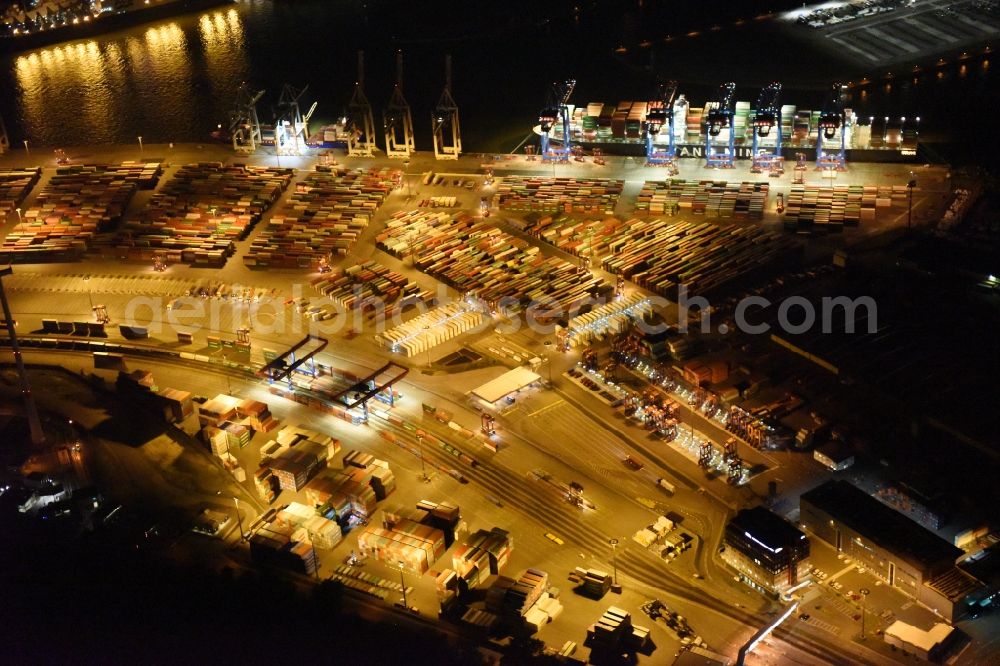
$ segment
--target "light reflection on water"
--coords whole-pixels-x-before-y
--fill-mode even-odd
[[[13,64],[13,83],[20,102],[19,121],[24,133],[34,142],[44,145],[103,143],[121,141],[122,125],[137,129],[151,142],[206,136],[213,123],[224,120],[238,83],[247,77],[247,57],[245,52],[243,22],[237,9],[202,14],[185,22],[175,21],[137,28],[109,41],[88,40],[57,45],[17,56]]]
[[[439,24],[447,15],[424,10],[433,0],[410,3],[363,0],[245,0],[233,6],[12,56],[0,57],[0,111],[16,145],[28,138],[33,145],[64,146],[97,143],[132,143],[141,134],[146,142],[205,141],[217,124],[227,122],[241,81],[268,92],[257,111],[266,123],[283,84],[309,88],[306,103],[320,103],[314,126],[340,116],[354,86],[357,48],[366,50],[366,89],[378,116],[394,84],[394,51],[402,46],[406,57],[404,89],[415,117],[417,148],[431,148],[427,114],[440,95],[442,54],[454,55],[454,93],[461,109],[465,149],[508,151],[518,144],[535,120],[551,79],[571,75],[579,79],[573,102],[635,100],[655,90],[655,76],[677,79],[695,107],[704,104],[725,77],[736,79],[738,99],[754,101],[762,81],[784,80],[784,102],[802,109],[817,109],[831,80],[865,78],[849,90],[850,105],[862,116],[922,116],[924,133],[964,134],[955,140],[988,143],[981,126],[981,109],[1000,104],[986,54],[978,53],[966,63],[951,60],[887,80],[885,69],[840,71],[838,64],[790,39],[777,39],[766,22],[749,22],[738,31],[702,32],[697,46],[676,41],[646,50],[636,63],[612,54],[618,34],[638,25],[634,16],[603,12],[599,21],[590,16],[587,2],[570,31],[535,20],[539,4],[525,0],[504,0],[525,12],[496,11],[490,26],[468,38],[450,40]],[[482,10],[468,4],[458,26],[479,19]],[[766,45],[767,58],[746,58],[757,51],[753,45]],[[699,0],[714,7],[728,6],[731,0]],[[513,13],[526,16],[524,22],[498,20]],[[688,20],[687,30],[706,27]],[[955,104],[973,98],[978,104]]]

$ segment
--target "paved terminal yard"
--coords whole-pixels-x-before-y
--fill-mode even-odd
[[[193,342],[182,349],[216,361],[198,373],[154,359],[128,360],[129,366],[151,370],[159,384],[210,396],[224,391],[266,402],[279,420],[321,430],[340,439],[345,447],[370,452],[388,461],[401,483],[392,504],[411,505],[421,499],[455,501],[472,529],[499,527],[511,530],[516,544],[507,575],[532,567],[547,571],[553,584],[562,588],[566,613],[538,634],[555,648],[568,639],[583,643],[584,629],[612,603],[632,612],[635,625],[655,625],[637,607],[654,596],[676,606],[715,651],[731,655],[762,621],[746,614],[767,609],[767,604],[734,581],[714,556],[728,511],[766,492],[759,483],[738,489],[709,479],[678,451],[621,422],[613,410],[562,376],[581,359],[578,351],[555,353],[552,334],[525,330],[502,335],[489,328],[457,337],[407,359],[375,344],[376,323],[344,314],[327,321],[309,321],[298,299],[318,298],[309,282],[319,276],[316,267],[264,269],[244,260],[276,211],[284,211],[307,171],[328,158],[263,155],[237,157],[224,145],[130,147],[66,149],[74,163],[113,163],[127,160],[162,161],[165,169],[156,190],[136,193],[125,216],[138,216],[183,164],[214,161],[299,170],[222,267],[204,268],[171,261],[164,272],[154,272],[150,261],[123,262],[111,256],[68,263],[19,264],[5,281],[22,336],[42,330],[42,319],[88,320],[95,304],[105,305],[111,322],[107,342],[123,341],[116,325],[130,314],[151,332],[147,345],[178,349],[173,316],[188,313],[182,330],[194,330]],[[633,217],[643,182],[665,178],[664,169],[646,167],[632,158],[608,158],[606,167],[587,162],[552,165],[519,157],[465,156],[456,162],[438,162],[421,153],[407,161],[348,159],[336,154],[337,161],[350,168],[400,170],[399,186],[376,204],[376,210],[330,263],[334,271],[373,261],[413,283],[419,292],[443,293],[459,300],[466,294],[448,289],[426,272],[422,248],[391,255],[375,248],[376,238],[392,215],[415,210],[479,213],[481,198],[494,196],[499,184],[483,184],[484,168],[491,168],[500,182],[504,175],[620,179],[625,183],[610,212],[620,220]],[[260,366],[265,348],[282,350],[301,338],[310,327],[334,343],[318,360],[362,374],[391,360],[411,368],[408,378],[396,388],[404,398],[391,411],[439,436],[480,461],[489,471],[464,470],[471,482],[465,485],[438,470],[423,484],[419,458],[378,436],[378,417],[367,427],[355,426],[271,394],[262,383],[237,374],[220,374],[220,356],[230,363]],[[791,170],[778,179],[748,173],[749,162],[728,171],[707,171],[698,160],[681,160],[678,178],[689,180],[768,181],[770,192],[761,221],[737,222],[779,234],[803,246],[807,258],[831,255],[833,249],[906,224],[906,210],[897,205],[837,235],[809,238],[786,232],[775,208],[776,195],[791,193]],[[549,365],[538,370],[553,386],[521,392],[513,408],[498,414],[501,447],[497,454],[461,439],[424,415],[423,403],[448,411],[459,425],[473,432],[479,429],[479,413],[466,394],[532,354]],[[851,164],[834,178],[836,184],[903,185],[913,176],[920,184],[914,198],[914,221],[922,224],[942,202],[950,184],[945,169],[920,165]],[[630,542],[631,534],[666,511],[677,513],[700,547],[667,564]],[[610,569],[610,549],[603,544],[619,537],[618,561],[625,594],[594,602],[573,594],[565,577],[576,566]],[[578,265],[582,256],[523,232],[524,225],[505,222],[524,219],[530,212],[494,208],[484,223],[497,225],[514,247],[535,247],[541,258]],[[540,468],[563,482],[578,481],[597,510],[580,513],[531,474]],[[20,208],[27,209],[55,171],[54,159],[38,160],[35,148],[30,156],[16,151],[0,158],[0,168],[42,165],[42,177]],[[772,473],[821,478],[826,474],[792,460],[795,454],[768,454],[759,461]],[[30,348],[29,362],[59,360],[65,367],[114,377],[112,372],[94,371],[88,354],[58,355]],[[410,575],[415,605],[431,615],[436,604],[433,577]],[[183,298],[188,292],[220,285],[253,289],[249,299]],[[210,346],[209,337],[231,338],[250,323],[251,354]],[[456,351],[476,349],[485,360],[474,370],[454,372],[443,361]],[[337,548],[321,555],[321,575],[333,572],[357,541],[349,534]],[[652,636],[658,648],[648,663],[661,663],[680,646],[661,626]],[[254,470],[265,433],[239,454],[248,472]],[[721,439],[717,424],[694,420],[701,436]],[[398,572],[369,561],[364,569],[390,581]],[[659,477],[674,478],[680,488],[670,497],[655,485]],[[617,278],[594,262],[590,273],[613,287]],[[446,451],[427,451],[427,461],[455,466]],[[638,473],[621,462],[631,452],[647,465]],[[443,186],[422,183],[426,171],[446,174]],[[829,640],[819,624],[804,631],[810,640]],[[17,211],[9,211],[0,240],[18,223]],[[447,208],[419,206],[432,197],[450,198]],[[806,184],[826,184],[820,172],[806,171]],[[573,214],[581,219],[607,217],[605,209]],[[806,641],[802,664],[818,652]],[[264,509],[258,502],[247,500],[254,507],[249,519]],[[650,296],[655,293],[626,285],[626,290]],[[587,447],[581,447],[578,434],[587,431]],[[681,212],[679,219],[704,219]],[[296,499],[282,494],[277,504]],[[781,632],[771,643],[784,645]],[[504,484],[517,491],[506,497]],[[242,484],[249,498],[253,484]],[[451,560],[447,554],[434,570]]]

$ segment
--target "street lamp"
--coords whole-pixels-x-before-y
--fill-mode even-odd
[[[552,373],[551,356],[549,352],[553,341],[547,340],[543,343],[547,347],[545,355],[545,362],[548,367],[548,382],[551,387],[552,381]]]
[[[18,223],[19,225],[23,223],[22,214],[22,210],[21,208],[17,208],[15,209],[18,219]]]
[[[886,142],[888,138],[888,125],[889,117],[885,115],[884,119],[884,123],[883,142]]]
[[[911,178],[907,183],[908,195],[908,205],[907,228],[908,232],[911,228],[912,220],[912,204],[913,190],[917,185],[917,181],[912,177],[913,173],[911,170],[910,174]]]
[[[407,600],[406,591],[407,588],[405,583],[404,572],[404,561],[398,561],[398,566],[400,574],[401,585],[403,598],[403,606],[408,610],[409,608]]]
[[[861,635],[860,639],[865,641],[865,625],[866,603],[866,599],[870,591],[868,588],[861,588],[859,591],[862,597],[861,629]]]
[[[430,365],[430,348],[428,345],[425,350],[426,356],[426,365],[429,369]],[[422,329],[424,332],[426,339],[426,334],[430,327],[429,325],[424,325]],[[425,338],[425,344],[427,341]]]
[[[245,534],[243,529],[238,498],[237,499],[234,495],[233,500],[235,505],[236,511],[236,516],[240,532],[240,542],[244,541]]]
[[[26,138],[23,142],[25,148],[26,156],[30,156],[29,146],[29,142]]]
[[[143,140],[142,135],[138,136],[138,141],[140,149],[140,154],[144,153],[143,152]]]
[[[616,588],[618,588],[617,574],[616,551],[617,545],[619,544],[619,540],[617,538],[613,538],[608,541],[612,549],[613,563],[613,583]]]
[[[419,456],[421,464],[422,480],[426,483],[430,481],[426,471],[424,455],[423,439],[423,435],[418,433],[416,436],[419,452]]]
[[[92,295],[92,290],[89,283],[90,281],[90,275],[83,277],[83,280],[87,286],[88,293],[88,297],[90,304],[92,313],[95,309]]]

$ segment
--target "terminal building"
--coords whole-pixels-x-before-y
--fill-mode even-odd
[[[825,483],[802,495],[800,499],[800,524],[813,535],[829,543],[891,586],[951,621],[960,619],[971,600],[985,593],[985,586],[977,579],[955,565],[964,554],[962,550],[846,481],[834,480]]]
[[[807,536],[793,525],[764,507],[760,506],[755,508],[742,510],[728,523],[724,537],[725,549],[722,554],[724,561],[739,573],[742,581],[757,590],[772,596],[777,596],[798,584],[808,571],[809,543]]]

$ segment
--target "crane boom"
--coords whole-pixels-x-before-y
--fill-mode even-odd
[[[846,112],[847,86],[836,82],[831,87],[826,99],[817,124],[816,155],[817,169],[844,170],[846,163]],[[827,152],[824,147],[824,142],[836,142],[839,133],[839,146],[831,152]]]
[[[720,85],[713,105],[706,113],[706,166],[710,167],[733,168],[735,155],[735,138],[734,129],[735,83],[730,82]],[[729,139],[720,152],[715,152],[713,144],[713,137],[719,136],[725,128]]]
[[[553,83],[549,90],[547,102],[539,114],[539,121],[541,132],[541,152],[543,160],[564,162],[568,160],[571,151],[570,140],[570,129],[568,103],[576,84],[576,79],[566,79],[565,81]],[[557,150],[550,148],[550,132],[560,120],[562,125],[562,146]]]

